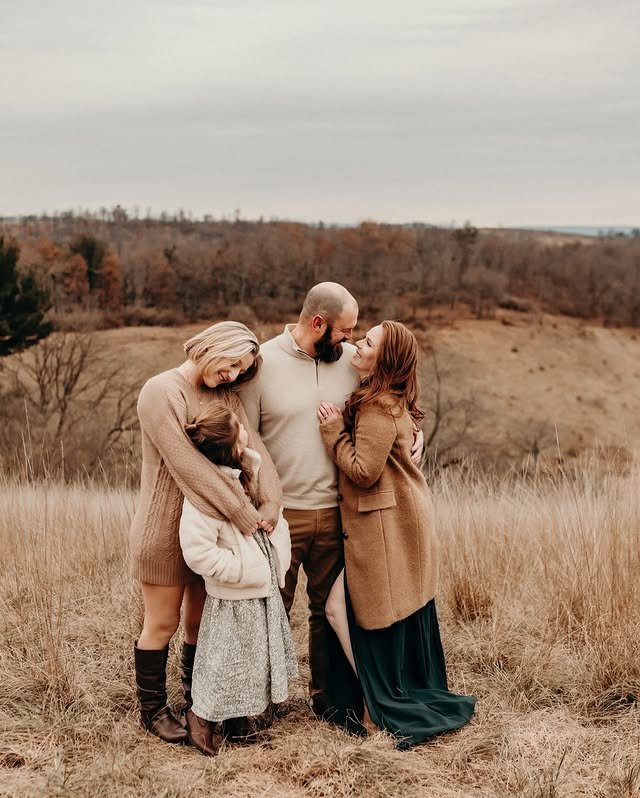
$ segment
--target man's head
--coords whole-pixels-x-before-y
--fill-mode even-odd
[[[315,285],[306,295],[298,324],[303,326],[310,334],[318,359],[327,362],[333,362],[339,359],[342,353],[342,343],[351,340],[358,317],[358,306],[356,301],[343,285],[332,282],[325,282]]]

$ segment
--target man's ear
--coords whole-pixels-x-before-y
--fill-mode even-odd
[[[322,332],[326,325],[326,321],[323,317],[319,315],[315,315],[312,319],[311,324],[312,330],[317,333]]]

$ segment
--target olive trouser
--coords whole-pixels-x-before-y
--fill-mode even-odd
[[[287,614],[289,614],[295,595],[300,565],[304,568],[307,579],[307,589],[309,612],[309,638],[310,696],[316,711],[322,713],[328,700],[329,676],[329,636],[332,632],[325,615],[325,606],[328,595],[344,564],[342,524],[338,507],[318,510],[285,509],[284,514],[290,528],[292,555],[290,568],[286,576],[285,585],[281,592]]]

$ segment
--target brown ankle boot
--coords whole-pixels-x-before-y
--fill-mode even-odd
[[[181,658],[181,678],[185,703],[183,708],[179,711],[181,715],[192,707],[192,679],[193,669],[196,651],[196,645],[184,642],[182,647]]]
[[[194,713],[192,709],[188,709],[185,715],[186,729],[190,743],[205,755],[210,756],[215,756],[218,752],[223,742],[222,723],[214,723],[201,718]]]
[[[167,704],[166,681],[166,664],[168,656],[168,644],[163,650],[147,650],[139,649],[136,644],[134,648],[134,655],[137,691],[141,715],[141,722],[144,728],[165,742],[183,744],[188,741],[187,732],[172,714]]]

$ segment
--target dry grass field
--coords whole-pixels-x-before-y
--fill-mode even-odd
[[[617,475],[593,463],[569,479],[560,475],[526,481],[460,477],[445,472],[433,483],[443,563],[439,607],[452,688],[478,696],[477,714],[469,727],[401,754],[383,734],[360,740],[312,718],[304,699],[305,608],[299,599],[292,618],[303,672],[285,716],[276,722],[270,743],[226,749],[215,759],[206,759],[193,749],[169,746],[143,733],[137,724],[132,675],[132,642],[140,626],[140,599],[127,573],[126,537],[136,494],[123,489],[4,480],[0,491],[0,796],[27,798],[50,796],[106,798],[213,796],[403,796],[486,796],[639,798],[640,782],[640,474],[636,467]],[[173,651],[170,676],[172,698],[178,701],[178,675]]]

